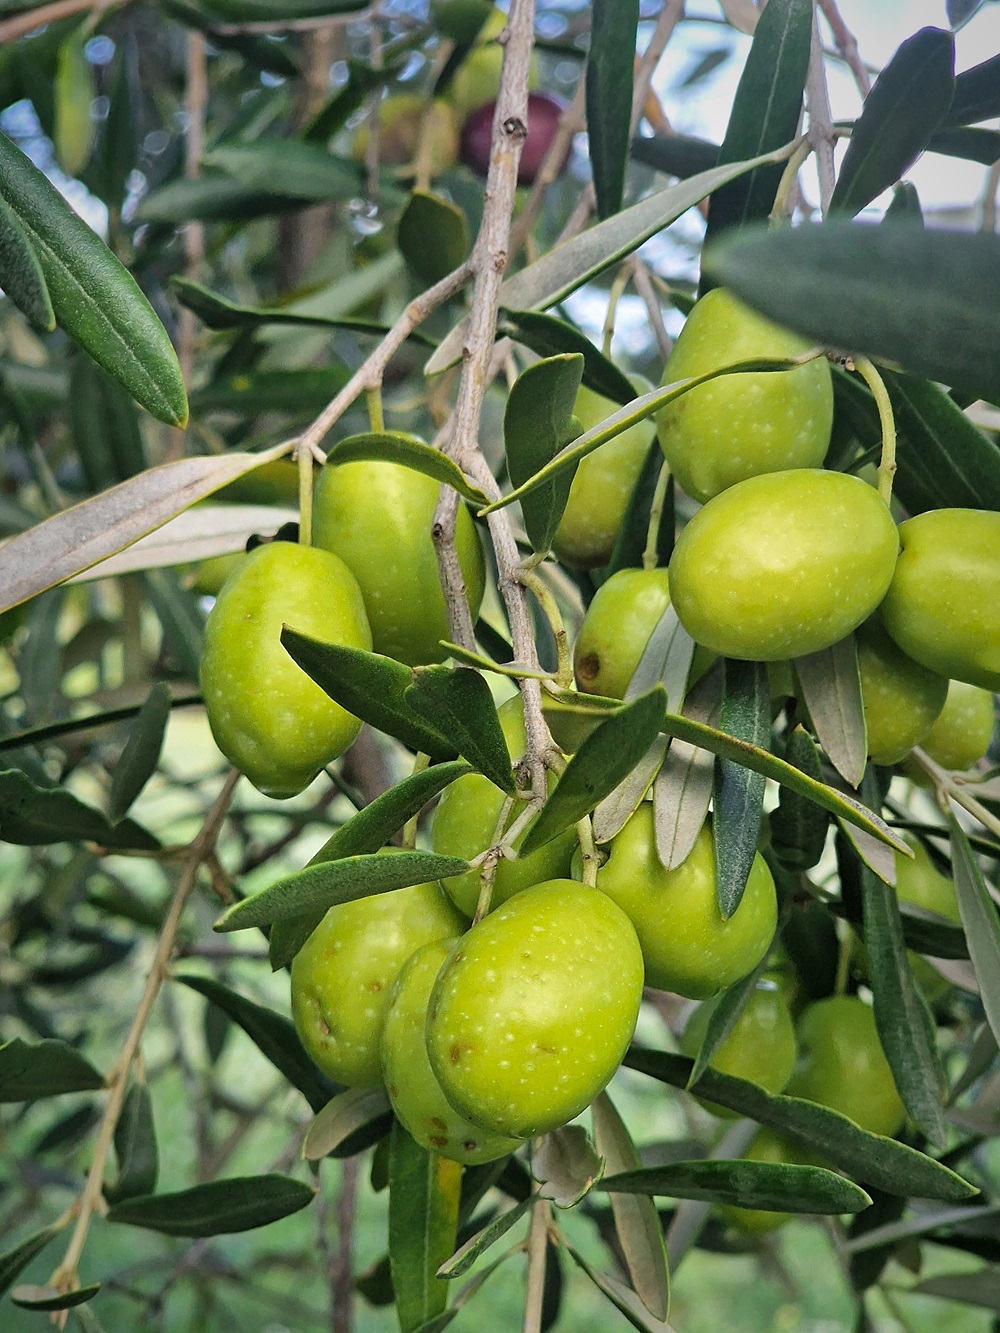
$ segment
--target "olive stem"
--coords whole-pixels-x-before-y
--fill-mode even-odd
[[[784,169],[780,179],[773,206],[767,220],[773,224],[786,222],[794,206],[793,199],[797,185],[799,171],[814,149],[806,136],[796,141],[796,146]]]
[[[631,272],[627,266],[622,264],[610,287],[607,311],[603,328],[602,351],[605,356],[610,358],[618,304],[626,289],[631,278]]]
[[[232,769],[198,834],[190,845],[172,902],[162,927],[142,997],[120,1055],[107,1080],[110,1095],[104,1111],[84,1189],[79,1199],[76,1224],[62,1262],[53,1274],[50,1285],[60,1290],[70,1290],[78,1285],[78,1267],[94,1213],[103,1209],[103,1178],[115,1131],[125,1100],[130,1070],[140,1055],[140,1043],[167,970],[184,910],[196,882],[198,870],[213,850],[241,773]]]
[[[848,928],[843,931],[839,941],[837,965],[833,995],[840,996],[845,995],[851,960],[854,949],[854,933],[852,929]]]
[[[596,888],[597,882],[597,872],[599,868],[599,859],[596,848],[592,823],[590,816],[584,816],[576,825],[577,837],[581,848],[582,866],[582,882],[587,886]]]
[[[493,830],[490,847],[481,864],[480,887],[473,923],[478,923],[490,910],[496,873],[501,855],[500,846],[515,800],[514,796],[508,795],[504,800]]]
[[[300,442],[296,449],[296,458],[298,469],[299,497],[299,544],[310,547],[312,543],[313,477],[313,460],[312,451]]]
[[[664,460],[659,472],[650,511],[646,543],[642,557],[642,566],[644,570],[656,569],[658,562],[658,552],[659,532],[665,505],[666,495],[671,475],[669,466]]]
[[[911,753],[913,757],[933,781],[940,807],[948,814],[948,799],[952,800],[971,814],[986,828],[1000,839],[1000,820],[987,808],[967,793],[964,785],[956,782],[950,772],[939,765],[920,747],[915,747]]]
[[[540,1333],[543,1308],[546,1259],[551,1208],[548,1200],[538,1198],[532,1206],[531,1221],[528,1239],[528,1265],[527,1286],[522,1333]]]
[[[853,360],[855,368],[865,381],[874,396],[879,415],[882,434],[881,456],[878,471],[878,494],[888,507],[891,499],[893,480],[896,469],[896,431],[892,406],[882,377],[869,359],[863,356],[854,356]]]
[[[384,429],[384,417],[381,387],[377,385],[365,389],[366,405],[369,417],[370,426],[372,433],[381,433]]]
[[[557,654],[557,664],[556,683],[565,688],[571,688],[573,681],[573,669],[568,636],[558,603],[540,575],[522,564],[518,578],[522,586],[530,590],[536,599],[551,629],[554,638]]]

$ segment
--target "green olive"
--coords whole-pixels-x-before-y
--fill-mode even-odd
[[[842,473],[805,469],[754,476],[720,493],[695,514],[678,538],[669,567],[671,596],[681,622],[697,642],[727,657],[772,661],[804,656],[838,642],[865,620],[880,603],[892,579],[898,547],[897,530],[882,499],[862,481]]]
[[[760,1236],[776,1230],[791,1220],[792,1214],[786,1212],[760,1209],[745,1209],[730,1205],[719,1205],[715,1211],[720,1218],[735,1229],[749,1236]],[[803,1152],[769,1128],[763,1128],[758,1133],[743,1156],[747,1161],[791,1165],[800,1164],[803,1159]]]
[[[789,1008],[782,992],[774,982],[768,980],[759,982],[729,1033],[712,1056],[709,1067],[719,1072],[749,1081],[771,1093],[781,1092],[792,1074],[797,1051],[794,1027]],[[687,1022],[681,1042],[681,1052],[694,1059],[700,1050],[719,999],[714,999],[699,1005]],[[735,1118],[739,1114],[705,1101],[706,1107],[722,1118]]]
[[[901,760],[915,745],[922,744],[945,704],[949,682],[905,655],[873,617],[858,630],[857,649],[869,754],[875,764],[890,765]]]
[[[991,691],[961,681],[953,680],[948,683],[946,699],[942,711],[920,745],[928,756],[945,769],[966,771],[986,755],[995,726],[994,700]]]
[[[220,750],[265,794],[282,799],[300,792],[354,741],[362,724],[326,695],[291,658],[279,641],[283,624],[319,640],[367,650],[372,645],[361,592],[347,565],[328,552],[287,542],[275,542],[260,546],[241,561],[221,589],[206,624],[201,669],[201,686],[211,730]]]
[[[789,371],[739,373],[720,377],[683,394],[656,414],[661,448],[679,484],[693,497],[703,502],[745,478],[791,469],[820,467],[829,447],[833,410],[832,380],[828,361],[822,357]],[[810,343],[759,316],[723,289],[714,289],[699,300],[690,313],[667,362],[663,378],[664,385],[754,358],[790,358],[809,350]]]
[[[714,841],[709,825],[703,827],[687,860],[669,872],[662,865],[656,852],[653,807],[646,801],[637,810],[609,845],[609,859],[597,874],[597,887],[611,896],[633,922],[641,944],[647,985],[693,998],[709,998],[749,974],[766,954],[774,938],[777,916],[776,890],[770,871],[758,852],[740,905],[728,920],[722,918],[717,902]]]

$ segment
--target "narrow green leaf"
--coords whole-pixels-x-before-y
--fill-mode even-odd
[[[658,440],[654,438],[632,491],[606,571],[606,579],[622,569],[640,567],[648,536],[650,516],[664,459]],[[669,563],[675,526],[674,519],[674,481],[671,477],[668,482],[658,535],[657,553],[658,563],[664,567]]]
[[[674,737],[653,787],[654,829],[658,859],[667,870],[674,869],[686,860],[706,819],[714,788],[715,757],[710,751]],[[710,725],[717,723],[722,691],[722,671],[718,663],[693,688],[684,703],[684,716]]]
[[[399,1123],[395,1123],[390,1137],[389,1244],[392,1279],[401,1333],[412,1333],[445,1310],[448,1298],[448,1283],[436,1273],[455,1249],[462,1169],[460,1164],[441,1158],[417,1145]]]
[[[956,77],[952,101],[943,124],[950,126],[970,125],[1000,115],[1000,55],[994,55],[985,61],[961,73]]]
[[[348,59],[347,64],[348,75],[347,82],[333,93],[308,124],[303,133],[304,141],[311,143],[326,143],[337,131],[343,127],[354,112],[360,110],[370,93],[396,79],[406,62],[388,62],[384,68],[375,69],[358,59]]]
[[[505,309],[500,312],[499,333],[514,338],[544,358],[568,354],[581,354],[584,359],[582,381],[585,386],[617,403],[625,404],[635,399],[635,391],[625,374],[573,325],[552,315],[536,311]]]
[[[1000,158],[1000,132],[995,130],[965,127],[937,129],[927,144],[927,151],[990,166]]]
[[[909,1292],[923,1296],[930,1296],[974,1306],[1000,1313],[1000,1278],[994,1265],[971,1271],[967,1269],[954,1273],[946,1273],[926,1278],[908,1288]]]
[[[634,160],[680,179],[687,179],[697,174],[711,170],[718,164],[720,145],[695,136],[679,134],[669,134],[664,136],[637,137],[632,140],[631,155]]]
[[[205,996],[210,1002],[229,1016],[249,1037],[261,1052],[288,1081],[303,1094],[314,1112],[321,1110],[339,1090],[337,1085],[321,1073],[304,1049],[292,1023],[288,1018],[254,1002],[214,980],[199,976],[175,973],[173,979]]]
[[[831,647],[795,660],[793,668],[816,735],[835,769],[854,788],[859,787],[867,762],[867,736],[856,645],[852,634]]]
[[[166,14],[187,28],[207,33],[214,48],[236,52],[251,67],[286,78],[300,77],[302,72],[298,63],[292,58],[287,43],[280,43],[249,31],[220,31],[219,22],[194,4],[188,4],[180,0],[165,0],[163,7]]]
[[[102,812],[85,804],[63,787],[38,787],[21,770],[10,769],[0,772],[0,841],[28,846],[71,841],[91,841],[111,850],[155,851],[160,843],[151,833],[130,819],[124,819],[113,825]]]
[[[441,451],[412,435],[399,431],[382,431],[353,435],[338,441],[328,453],[327,460],[330,465],[361,460],[390,461],[427,475],[453,488],[465,499],[476,505],[487,503],[488,498],[482,490],[468,481],[456,463]]]
[[[56,320],[41,264],[28,236],[15,214],[0,196],[0,283],[6,295],[14,302],[37,329],[50,333],[55,328]]]
[[[238,477],[288,452],[286,446],[280,445],[269,451],[182,459],[146,471],[117,486],[49,518],[11,539],[0,550],[0,613],[88,569],[163,525],[166,521]]]
[[[579,433],[579,424],[573,416],[573,408],[582,377],[583,357],[576,354],[566,354],[541,360],[521,373],[511,389],[504,412],[504,443],[508,474],[515,488],[531,478]],[[537,553],[544,553],[548,550],[566,505],[573,475],[567,470],[557,478],[535,489],[522,500],[522,512],[528,537]]]
[[[95,492],[134,476],[148,465],[136,410],[131,398],[87,356],[74,357],[70,379],[69,409],[73,440],[89,489]]]
[[[140,1196],[116,1204],[108,1210],[107,1221],[129,1224],[169,1235],[190,1238],[202,1238],[257,1229],[301,1210],[311,1203],[315,1195],[313,1187],[278,1173],[219,1180],[174,1193]]]
[[[198,682],[203,649],[204,630],[207,616],[196,595],[182,585],[179,575],[174,570],[161,568],[144,572],[140,577],[146,593],[161,623],[165,647],[168,653],[172,668],[194,682]]]
[[[871,1198],[864,1190],[834,1172],[814,1166],[792,1165],[736,1159],[677,1162],[666,1166],[640,1169],[605,1178],[594,1187],[600,1191],[633,1193],[693,1199],[739,1207],[800,1213],[857,1213],[871,1204]]]
[[[872,1186],[892,1194],[958,1201],[978,1193],[977,1189],[937,1161],[897,1141],[866,1132],[840,1113],[803,1099],[768,1093],[751,1083],[707,1069],[699,1082],[699,1095],[790,1136],[822,1155],[831,1165]],[[688,1058],[632,1046],[625,1056],[624,1065],[679,1088],[686,1088],[694,1062]]]
[[[396,242],[409,268],[420,281],[429,287],[462,265],[468,255],[470,243],[468,224],[464,213],[454,204],[438,195],[422,190],[414,190],[399,220]]]
[[[910,1115],[931,1140],[942,1147],[947,1137],[943,1107],[944,1077],[936,1042],[936,1028],[927,1003],[913,978],[908,959],[895,892],[864,866],[860,868],[865,945],[869,956],[875,1018],[881,1043],[899,1093]]]
[[[606,843],[612,840],[628,821],[645,798],[663,765],[668,743],[664,737],[657,735],[643,757],[606,797],[601,800],[595,808],[593,818],[594,835],[597,842]]]
[[[657,687],[610,716],[584,740],[564,771],[534,824],[529,829],[522,845],[522,855],[529,854],[574,824],[604,799],[646,754],[660,727],[664,709],[664,690]]]
[[[271,924],[313,912],[325,911],[334,905],[468,871],[466,860],[417,851],[402,851],[392,856],[366,855],[346,857],[307,867],[283,878],[252,896],[230,907],[215,924],[215,929],[224,933]]]
[[[355,13],[368,7],[366,0],[285,0],[281,13],[281,21],[318,18]],[[273,0],[206,0],[204,7],[211,13],[234,23],[259,22],[270,24],[274,22],[274,11]]]
[[[36,1043],[28,1043],[18,1037],[0,1046],[0,1103],[21,1102],[69,1093],[103,1088],[104,1080],[100,1072],[73,1047],[54,1039],[44,1039]]]
[[[450,759],[455,757],[455,748],[446,738],[416,715],[405,700],[405,692],[414,679],[412,670],[393,659],[381,655],[314,640],[286,627],[282,632],[282,643],[293,659],[330,697],[374,728],[395,737],[414,751],[422,751],[433,758]]]
[[[500,1214],[457,1249],[453,1255],[440,1266],[437,1276],[451,1280],[463,1276],[486,1250],[500,1239],[528,1212],[532,1205],[532,1198],[526,1198]]]
[[[766,964],[765,958],[748,976],[727,989],[718,998],[705,1002],[711,1005],[711,1014],[691,1072],[691,1079],[688,1090],[695,1086],[707,1068],[716,1052],[732,1031],[753,994]]]
[[[93,147],[96,122],[91,115],[91,104],[95,95],[92,69],[84,50],[89,34],[82,26],[70,33],[60,46],[53,89],[55,117],[54,148],[59,166],[70,178],[79,176],[89,161]]]
[[[722,756],[715,767],[713,815],[717,902],[724,921],[728,920],[739,907],[757,851],[765,785],[764,775]],[[766,664],[726,659],[724,664],[723,693],[720,708],[720,729],[761,749],[766,749],[771,733],[771,706]]]
[[[516,791],[512,770],[512,763],[489,686],[479,671],[441,666],[425,666],[414,669],[414,682],[405,691],[405,701],[415,713],[438,731],[449,736],[459,753],[503,791],[513,795]]]
[[[773,229],[755,228],[724,239],[705,254],[705,266],[713,278],[770,319],[833,346],[896,362],[910,372],[992,399],[1000,393],[1000,332],[994,315],[1000,301],[1000,236],[909,226],[880,227],[835,220],[818,227]]]
[[[885,370],[883,374],[891,399],[898,429],[896,491],[911,515],[939,507],[1000,509],[1000,446],[973,423],[950,395],[931,381]]]
[[[1000,1039],[1000,924],[995,906],[968,840],[954,813],[950,812],[948,818],[951,837],[952,863],[959,909],[987,1020],[995,1038]]]
[[[247,188],[307,202],[317,202],[327,199],[349,199],[358,192],[361,177],[358,164],[332,155],[322,146],[289,138],[270,137],[251,143],[225,143],[204,154],[203,163],[207,168],[220,170]]]
[[[89,1301],[100,1291],[101,1283],[94,1283],[68,1291],[62,1291],[54,1287],[25,1284],[14,1288],[11,1292],[11,1302],[22,1308],[38,1311],[58,1311],[80,1306]]]
[[[150,1194],[155,1191],[158,1176],[159,1162],[151,1098],[146,1082],[135,1081],[129,1089],[115,1129],[114,1142],[118,1166],[118,1180],[104,1186],[105,1199],[112,1204],[131,1197]]]
[[[777,806],[770,816],[771,845],[780,862],[795,873],[807,871],[817,864],[823,852],[829,823],[827,815],[811,801],[789,788],[782,788]],[[785,759],[815,781],[820,782],[822,772],[818,748],[810,735],[801,726],[797,726],[787,740]]]
[[[665,1320],[669,1313],[670,1291],[667,1255],[659,1213],[648,1196],[612,1193],[611,1204],[616,1232],[633,1287],[648,1310],[658,1319]],[[639,1168],[640,1160],[624,1122],[606,1093],[600,1093],[591,1107],[596,1148],[605,1158],[605,1174],[612,1176]]]
[[[381,1087],[347,1088],[337,1094],[318,1111],[308,1130],[303,1144],[302,1155],[305,1160],[314,1161],[332,1154],[361,1129],[377,1120],[387,1133],[391,1122],[392,1112],[386,1090]]]
[[[549,1132],[533,1150],[531,1161],[532,1176],[538,1183],[538,1193],[541,1198],[549,1200],[559,1209],[573,1208],[592,1188],[604,1172],[604,1159],[591,1142],[584,1128],[579,1125],[566,1125]]]
[[[855,123],[830,204],[830,213],[844,213],[853,216],[901,178],[928,144],[929,138],[948,112],[954,93],[954,36],[948,31],[927,26],[903,42],[877,78]]]
[[[219,412],[252,416],[264,411],[287,412],[303,415],[317,414],[350,380],[350,371],[341,362],[320,368],[301,368],[285,370],[249,370],[217,377],[190,394],[190,409],[195,416]]]
[[[112,823],[118,823],[123,819],[157,767],[171,708],[171,695],[169,687],[162,681],[154,685],[131,726],[127,742],[112,772],[109,800],[109,817]]]
[[[675,1333],[671,1325],[654,1317],[648,1313],[636,1295],[622,1282],[610,1274],[600,1272],[592,1266],[576,1247],[564,1238],[562,1244],[576,1264],[639,1333]]]
[[[893,189],[893,196],[882,219],[885,224],[906,221],[923,224],[923,214],[918,194],[911,182],[898,182]]]
[[[558,302],[633,251],[725,183],[761,165],[784,162],[792,150],[791,143],[762,158],[720,166],[658,192],[562,244],[504,281],[500,288],[499,305],[506,309],[545,309]],[[438,374],[459,360],[468,331],[465,318],[447,336],[425,365],[426,375]]]
[[[793,139],[798,132],[810,51],[814,8],[809,0],[780,0],[761,13],[734,99],[718,162],[719,166],[766,154]],[[723,230],[769,216],[783,169],[777,164],[759,167],[714,192],[710,198],[706,239],[715,237]]]
[[[342,328],[351,331],[381,336],[388,332],[388,326],[368,319],[296,312],[292,309],[252,306],[233,302],[188,279],[174,277],[171,281],[179,301],[187,308],[192,310],[208,327],[219,330],[249,328],[262,324],[282,324],[292,326],[327,328]],[[409,337],[432,346],[435,342],[419,329],[415,329]]]
[[[52,184],[8,138],[0,134],[0,193],[17,217],[39,259],[58,323],[153,415],[171,425],[183,426],[187,418],[187,402],[179,364],[167,333],[131,275],[91,229],[64,200]]]
[[[985,2],[985,0],[946,0],[945,8],[949,23],[956,30],[969,21]]]
[[[215,169],[196,177],[176,177],[145,195],[136,208],[135,219],[138,223],[168,226],[180,226],[192,221],[240,223],[300,210],[307,203],[300,196],[290,196],[248,185]]]
[[[660,683],[665,690],[667,711],[678,712],[684,700],[687,680],[695,650],[695,642],[682,625],[672,604],[668,604],[648,639],[626,690],[625,699],[629,701]]]
[[[1000,1205],[984,1206],[973,1206],[948,1209],[935,1209],[907,1219],[890,1223],[846,1240],[843,1246],[845,1252],[851,1255],[862,1253],[874,1248],[914,1237],[923,1236],[940,1229],[958,1224],[985,1221],[1000,1212]]]
[[[56,1227],[48,1227],[35,1233],[15,1247],[0,1256],[0,1295],[4,1294],[20,1274],[59,1232]]]
[[[588,144],[599,218],[614,216],[621,207],[630,136],[631,98],[640,0],[594,0],[591,18],[591,32],[585,72]]]

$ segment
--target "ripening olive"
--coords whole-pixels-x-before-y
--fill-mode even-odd
[[[796,1041],[794,1027],[787,1001],[775,982],[764,979],[757,985],[729,1033],[711,1057],[710,1068],[731,1076],[751,1081],[771,1093],[781,1092],[791,1076],[796,1060]],[[694,1059],[700,1050],[719,999],[713,999],[699,1005],[686,1024],[681,1042],[681,1052]],[[708,1102],[702,1103],[721,1118],[736,1118],[737,1113]]]
[[[900,650],[874,617],[858,630],[857,649],[869,754],[875,764],[890,765],[899,761],[916,745],[921,744],[944,706],[948,687],[947,680],[917,663]]]

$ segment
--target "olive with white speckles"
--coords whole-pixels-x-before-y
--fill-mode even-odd
[[[609,895],[628,916],[636,929],[644,957],[647,985],[693,998],[709,998],[752,972],[771,946],[778,920],[775,884],[765,861],[757,853],[741,903],[729,920],[723,919],[717,903],[714,839],[708,823],[702,828],[691,852],[681,865],[668,872],[660,862],[656,849],[652,803],[644,802],[610,843],[608,860],[598,872],[597,887]]]
[[[833,411],[832,383],[829,363],[822,357],[788,371],[742,372],[720,377],[688,392],[661,409],[656,419],[661,448],[679,484],[693,497],[703,502],[734,484],[759,474],[821,466],[829,446]],[[806,352],[811,343],[763,318],[721,288],[707,293],[692,309],[666,364],[663,385],[753,358],[791,358]]]
[[[348,1086],[374,1086],[381,1083],[380,1041],[392,985],[408,958],[425,944],[458,938],[465,925],[437,882],[415,885],[331,907],[296,956],[291,967],[291,1008],[296,1030],[312,1060],[331,1078]]]
[[[748,660],[778,661],[820,651],[844,638],[876,610],[892,580],[898,552],[897,530],[888,509],[875,490],[854,476],[815,469],[801,469],[752,477],[719,494],[694,515],[678,539],[669,565],[670,593],[681,622],[696,641],[725,656]]]
[[[491,1161],[515,1151],[524,1141],[488,1132],[456,1112],[446,1099],[428,1059],[424,1033],[430,993],[443,964],[454,947],[453,942],[443,940],[423,946],[409,959],[393,986],[382,1034],[382,1061],[385,1084],[396,1117],[418,1143],[439,1155],[469,1166]]]
[[[341,557],[360,583],[371,628],[375,651],[412,665],[441,661],[447,654],[438,641],[450,638],[448,617],[432,535],[432,526],[441,483],[428,476],[395,463],[369,460],[324,466],[315,489],[313,543]],[[473,619],[477,615],[484,591],[485,569],[482,549],[473,521],[462,504],[457,513],[456,549]]]
[[[432,992],[426,1028],[427,1049],[433,1069],[449,1102],[462,1114],[494,1132],[518,1139],[544,1133],[564,1124],[585,1109],[616,1072],[634,1031],[643,985],[642,957],[636,934],[626,915],[603,893],[572,880],[559,879],[541,883],[513,897],[471,929],[445,963]]]
[[[362,723],[323,692],[287,653],[280,640],[283,623],[316,639],[362,649],[371,648],[371,636],[360,588],[347,566],[335,554],[279,540],[259,547],[242,559],[223,585],[205,626],[200,675],[205,707],[214,738],[222,752],[266,795],[285,799],[303,790],[325,766],[339,757],[355,739]]]

